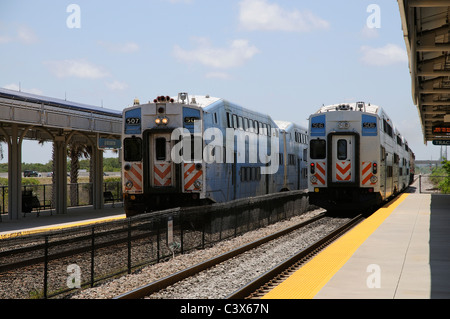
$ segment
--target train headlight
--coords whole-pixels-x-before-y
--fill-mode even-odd
[[[194,183],[194,187],[197,189],[201,189],[202,185],[202,181],[198,180],[197,179]]]
[[[371,183],[375,184],[376,182],[377,184],[378,178],[376,176],[372,176],[370,179]]]
[[[310,180],[312,183],[316,183],[317,181],[317,177],[316,176],[312,176],[311,175]]]
[[[340,121],[338,124],[338,128],[341,129],[348,129],[350,126],[349,122],[345,121]]]
[[[169,123],[169,119],[165,117],[161,118],[162,117],[159,117],[155,119],[155,124],[158,125],[167,125]]]
[[[127,189],[131,189],[133,186],[133,182],[131,181],[127,181],[125,185],[125,186]]]

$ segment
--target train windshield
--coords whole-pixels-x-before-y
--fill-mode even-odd
[[[126,138],[124,141],[124,160],[132,162],[133,161],[141,161],[142,157],[142,140],[139,138],[132,137],[134,138]]]
[[[346,160],[347,158],[347,140],[341,139],[337,141],[337,154],[338,160]]]
[[[156,159],[159,161],[165,161],[166,159],[166,139],[164,138],[157,138],[155,141],[155,147]]]
[[[326,141],[321,139],[310,140],[310,155],[311,159],[325,159],[326,155]]]

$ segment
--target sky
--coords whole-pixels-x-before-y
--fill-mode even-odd
[[[287,120],[306,126],[308,117],[323,105],[361,101],[378,105],[384,108],[416,154],[416,159],[439,159],[440,147],[424,144],[417,108],[413,103],[411,92],[411,79],[397,1],[387,0],[315,0],[149,0],[145,1],[23,0],[0,0],[0,87],[32,93],[117,110],[131,106],[136,97],[144,104],[159,95],[176,96],[179,92],[220,97],[248,108],[266,113],[276,120]],[[47,163],[51,158],[51,143],[41,146],[34,142],[24,141],[22,162]],[[3,145],[5,157],[1,162],[7,162],[7,146]]]

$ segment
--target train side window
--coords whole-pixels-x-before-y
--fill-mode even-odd
[[[217,113],[214,113],[214,123],[217,124],[218,124],[218,118]]]
[[[142,140],[143,139],[134,137],[132,138],[128,138],[124,139],[124,160],[127,161],[133,162],[134,161],[141,161],[142,159]]]
[[[233,126],[232,124],[233,122],[231,114],[229,112],[225,113],[227,114],[227,126],[228,128],[232,128]]]
[[[249,122],[248,118],[244,118],[244,129],[245,131],[249,131]]]
[[[156,160],[161,161],[165,161],[166,159],[166,139],[164,138],[156,138],[155,141],[155,150]]]
[[[244,129],[243,120],[243,119],[240,115],[238,118],[238,127],[241,131],[242,130]]]
[[[341,139],[337,141],[337,156],[338,160],[346,160],[347,158],[347,140]]]
[[[310,140],[310,155],[311,159],[325,159],[326,157],[326,141],[321,139]]]
[[[237,115],[233,114],[232,116],[233,120],[233,128],[237,129],[238,127],[238,122]]]

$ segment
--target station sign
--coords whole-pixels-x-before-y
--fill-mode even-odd
[[[438,135],[450,135],[450,125],[442,124],[441,125],[437,125],[433,126],[432,130],[433,134]]]
[[[450,146],[450,140],[434,140],[432,141],[433,145],[440,146]]]
[[[99,138],[98,141],[98,148],[101,149],[107,150],[120,149],[122,146],[121,140],[119,139],[103,138]]]

